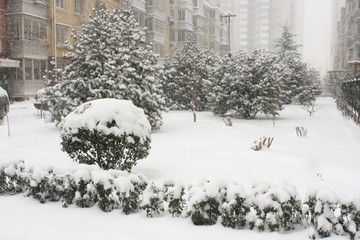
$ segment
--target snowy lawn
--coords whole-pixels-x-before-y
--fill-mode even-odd
[[[233,120],[233,127],[227,127],[219,117],[207,112],[198,114],[198,122],[193,124],[191,112],[172,112],[164,114],[164,126],[152,134],[152,148],[148,157],[139,161],[133,172],[143,174],[151,180],[174,180],[189,184],[205,180],[222,181],[234,180],[248,190],[253,182],[264,181],[279,185],[284,182],[289,182],[295,185],[302,197],[308,187],[316,186],[329,188],[344,198],[360,198],[360,160],[360,129],[349,120],[344,119],[335,107],[334,100],[329,98],[320,98],[316,104],[322,108],[311,117],[298,106],[287,106],[273,128],[271,119],[262,118],[254,120]],[[126,216],[117,211],[110,213],[104,213],[96,207],[89,209],[82,209],[72,206],[64,210],[59,203],[49,203],[42,205],[35,200],[18,196],[0,196],[0,239],[114,239],[120,237],[124,239],[185,239],[240,239],[307,239],[307,230],[294,231],[286,234],[270,233],[259,233],[255,231],[226,229],[219,224],[208,227],[197,227],[192,224],[190,219],[172,218],[168,215],[153,219],[147,219],[143,213]],[[60,141],[59,130],[51,123],[46,123],[37,116],[37,111],[30,101],[12,104],[9,116],[12,136],[7,137],[7,124],[0,125],[0,161],[12,161],[25,160],[26,164],[46,166],[53,165],[74,165],[71,159],[60,150]],[[256,152],[250,149],[253,142],[263,136],[275,138],[271,148]],[[308,137],[297,137],[295,131],[296,126],[304,126],[308,131]],[[334,236],[330,239],[347,239]]]

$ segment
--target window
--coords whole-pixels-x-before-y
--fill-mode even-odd
[[[136,11],[134,11],[134,16],[140,27],[144,27],[144,14],[140,12]]]
[[[357,30],[356,28],[357,35],[358,34],[360,34],[360,22],[357,22],[356,25]]]
[[[153,6],[154,4],[154,0],[146,0],[146,6]]]
[[[193,6],[196,7],[198,6],[198,4],[197,0],[193,0]]]
[[[216,18],[216,11],[213,9],[211,9],[210,12],[210,18]]]
[[[56,7],[64,9],[65,4],[64,3],[65,0],[56,0]]]
[[[174,0],[170,0],[170,5],[173,5],[174,4]]]
[[[56,36],[57,44],[61,47],[65,44],[66,38],[67,27],[62,25],[57,25],[56,28]]]
[[[186,13],[185,10],[179,10],[178,13],[178,20],[181,21],[185,21],[186,17]]]
[[[27,40],[32,40],[32,32],[31,25],[31,21],[25,21],[24,24],[24,38]]]
[[[22,18],[20,17],[13,18],[9,18],[9,28],[10,38],[14,40],[18,40],[23,39],[27,40],[32,41],[43,42],[47,40],[47,24],[46,20],[45,20],[30,16],[25,16]],[[20,36],[21,32],[21,24],[23,18],[24,25],[24,36],[23,38]]]
[[[178,41],[181,42],[186,40],[186,32],[184,31],[179,31],[178,34]]]
[[[47,68],[47,64],[46,60],[30,59],[24,59],[25,65],[25,80],[41,80],[42,78],[46,73]]]
[[[25,59],[25,79],[27,80],[31,80],[33,79],[32,74],[33,76],[32,71],[32,60],[30,59]]]
[[[41,73],[40,68],[41,70],[40,64],[40,60],[33,60],[34,75],[33,78],[36,79],[41,79]]]
[[[171,41],[175,41],[175,31],[174,30],[170,30],[170,39]]]
[[[155,43],[154,46],[154,52],[158,54],[159,54],[160,57],[164,57],[164,46],[161,44]]]
[[[84,14],[85,13],[84,10],[84,0],[75,0],[75,12],[80,14]]]
[[[147,18],[145,21],[145,25],[148,29],[149,31],[153,31],[153,18]]]
[[[8,29],[9,39],[14,40],[20,40],[21,38],[22,27],[21,26],[21,20],[20,16],[19,16],[11,15],[13,16],[8,16]]]

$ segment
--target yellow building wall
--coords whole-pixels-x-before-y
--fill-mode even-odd
[[[48,49],[48,53],[50,57],[56,56],[60,59],[68,52],[63,45],[56,42],[56,25],[66,26],[66,31],[65,38],[70,44],[74,44],[74,40],[71,36],[73,29],[78,29],[84,20],[93,14],[93,10],[98,2],[99,3],[106,5],[109,10],[120,9],[121,4],[120,0],[99,1],[95,0],[85,0],[84,13],[80,14],[75,12],[75,0],[64,0],[64,8],[53,7],[56,1],[57,0],[51,0],[49,3],[49,7],[48,18],[51,19],[50,30],[50,41]]]

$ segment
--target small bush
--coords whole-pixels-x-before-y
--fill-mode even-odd
[[[190,197],[188,205],[189,210],[188,211],[188,215],[190,215],[193,223],[196,225],[212,225],[216,224],[218,218],[221,214],[219,209],[220,207],[220,200],[219,202],[220,195],[218,187],[212,184],[208,183],[204,186],[196,187],[192,188],[189,192]]]
[[[145,210],[146,212],[147,217],[153,217],[159,215],[163,212],[164,212],[164,195],[163,186],[159,185],[154,182],[150,182],[147,186],[142,195],[142,200],[140,205],[140,209]]]
[[[89,164],[95,164],[104,169],[116,169],[130,171],[139,159],[145,158],[148,155],[150,147],[150,135],[151,127],[142,109],[135,107],[131,102],[123,100],[107,99],[99,99],[83,104],[65,118],[62,127],[61,137],[62,150],[68,153],[75,162]]]

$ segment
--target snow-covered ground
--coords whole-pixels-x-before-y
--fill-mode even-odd
[[[302,197],[308,187],[316,186],[329,188],[343,198],[360,198],[360,160],[360,128],[354,125],[350,120],[344,119],[336,109],[332,98],[320,98],[316,104],[322,108],[311,117],[298,106],[287,106],[273,128],[271,119],[262,118],[254,120],[233,120],[233,127],[227,127],[219,117],[207,112],[198,114],[198,123],[192,123],[192,112],[170,112],[164,114],[164,126],[152,134],[152,148],[148,157],[139,161],[133,172],[143,174],[151,180],[174,180],[189,184],[205,180],[223,181],[234,180],[248,190],[253,182],[264,181],[279,185],[284,182],[295,184]],[[143,213],[126,216],[119,211],[104,213],[96,207],[89,209],[82,209],[71,206],[64,210],[59,203],[49,203],[42,205],[35,200],[18,196],[0,196],[0,239],[114,239],[120,237],[124,239],[193,239],[197,238],[210,239],[303,239],[307,239],[307,230],[301,230],[285,234],[271,233],[259,233],[255,231],[226,229],[219,224],[208,227],[197,227],[192,224],[190,219],[172,218],[168,215],[148,220]],[[74,165],[71,159],[60,150],[60,141],[59,130],[51,123],[45,123],[38,115],[31,101],[12,104],[9,115],[12,136],[7,137],[7,124],[0,125],[0,161],[25,160],[26,164],[46,166],[51,165]],[[275,138],[271,148],[257,152],[250,149],[253,142],[263,136]],[[308,137],[297,137],[295,131],[296,126],[304,126],[308,131]],[[334,236],[330,239],[347,239]]]

